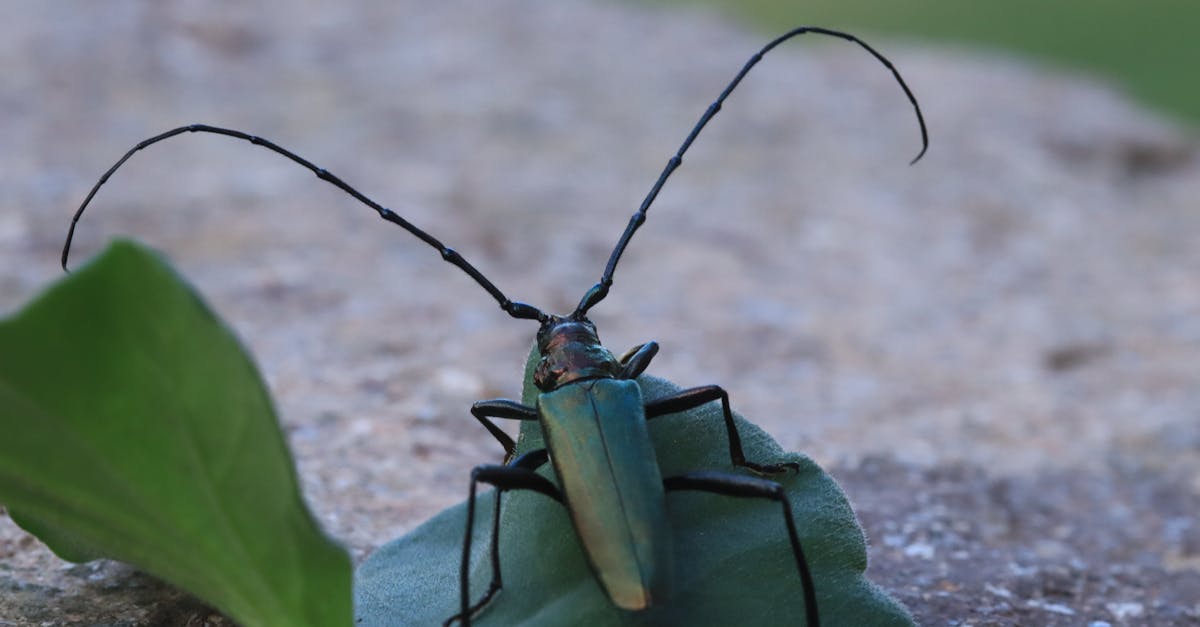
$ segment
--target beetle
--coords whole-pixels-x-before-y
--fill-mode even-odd
[[[658,177],[615,245],[599,280],[568,315],[552,315],[526,303],[511,300],[464,257],[391,210],[375,202],[333,174],[269,140],[237,130],[201,124],[178,127],[138,142],[98,179],[72,218],[60,260],[65,271],[77,223],[97,192],[130,157],[149,146],[184,133],[210,133],[244,140],[286,157],[376,211],[385,220],[399,226],[438,251],[443,259],[466,273],[489,294],[510,317],[539,322],[534,382],[540,392],[533,408],[504,398],[475,402],[469,412],[504,447],[504,464],[477,465],[471,472],[460,576],[460,612],[444,622],[466,625],[502,588],[498,546],[500,499],[504,491],[521,489],[539,492],[563,504],[598,583],[616,606],[634,612],[662,602],[669,594],[672,571],[665,493],[670,491],[697,490],[733,496],[769,499],[779,503],[802,588],[807,625],[819,626],[816,587],[800,542],[788,497],[780,484],[765,477],[799,468],[795,463],[775,464],[746,460],[727,392],[716,384],[687,389],[662,398],[644,400],[636,381],[659,350],[653,340],[635,347],[618,358],[602,345],[587,312],[608,295],[618,262],[668,177],[681,165],[684,154],[736,87],[765,54],[788,39],[811,32],[858,44],[889,70],[910,101],[920,128],[922,148],[911,164],[922,158],[928,146],[928,132],[916,97],[891,62],[864,41],[849,33],[806,25],[783,33],[754,54],[708,107]],[[699,470],[665,478],[660,472],[646,421],[720,401],[732,464],[751,474]],[[491,540],[492,582],[479,600],[471,602],[468,575],[477,486],[482,483],[496,487]],[[492,419],[537,421],[546,447],[515,456],[516,444]],[[535,472],[549,462],[558,484]]]

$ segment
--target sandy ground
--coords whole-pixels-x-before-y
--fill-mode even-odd
[[[881,41],[925,106],[934,145],[923,162],[906,167],[920,145],[910,109],[887,73],[853,45],[794,43],[772,53],[731,99],[663,192],[620,266],[612,294],[592,315],[616,352],[651,338],[663,344],[652,371],[685,385],[721,383],[738,409],[790,447],[810,453],[841,479],[873,540],[871,576],[896,593],[926,625],[1185,625],[1200,622],[1200,272],[1200,171],[1195,134],[1158,118],[1102,83],[978,53]],[[0,311],[11,311],[59,275],[57,255],[69,216],[97,176],[133,142],[179,124],[205,121],[270,137],[328,168],[467,255],[512,298],[566,311],[596,279],[628,216],[703,109],[765,38],[708,15],[592,3],[264,3],[229,5],[16,0],[0,23]],[[476,398],[519,395],[519,368],[535,328],[506,318],[480,289],[415,240],[279,157],[224,138],[187,136],[138,156],[106,186],[80,228],[79,263],[115,235],[132,235],[166,252],[251,347],[274,392],[314,510],[357,557],[462,498],[469,467],[499,458],[494,443],[465,411]],[[0,519],[0,624],[150,624],[219,621],[187,599],[118,564],[64,565],[5,519]]]

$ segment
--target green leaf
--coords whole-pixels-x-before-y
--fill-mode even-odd
[[[63,280],[0,326],[0,497],[15,518],[68,560],[105,556],[127,562],[195,594],[245,626],[349,625],[352,616],[350,561],[345,552],[324,535],[301,499],[294,468],[261,378],[233,335],[164,261],[135,243],[117,242],[97,260]]]
[[[648,626],[803,625],[802,591],[780,509],[775,502],[694,492],[668,493],[668,510],[674,539],[675,591],[667,603],[636,614],[613,607],[590,572],[563,506],[540,494],[507,491],[502,508],[500,550],[504,588],[475,618],[473,626]],[[794,460],[801,470],[772,477],[786,487],[801,538],[816,584],[819,610],[824,626],[914,625],[906,610],[863,576],[867,563],[864,535],[842,490],[808,456],[785,452],[764,432],[738,416],[738,425],[748,459],[769,463]],[[444,511],[408,535],[382,547],[363,563],[356,574],[356,614],[360,625],[434,625],[459,612],[459,577],[466,508],[461,504]],[[649,421],[658,461],[665,476],[703,469],[748,474],[731,466],[727,440],[718,402],[695,410]],[[472,602],[481,597],[490,581],[489,540],[494,494],[488,491],[478,497],[470,579]],[[644,398],[661,398],[681,388],[663,380],[646,376],[639,379]],[[541,434],[536,423],[523,423],[519,451],[540,448]],[[530,378],[532,355],[526,370],[525,404],[532,404],[536,392]],[[468,485],[468,469],[462,469],[464,495]]]

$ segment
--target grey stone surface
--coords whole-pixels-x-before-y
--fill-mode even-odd
[[[841,477],[874,542],[872,576],[899,593],[924,624],[1196,624],[1200,537],[1195,507],[1200,486],[1200,210],[1196,135],[1158,119],[1101,83],[969,52],[874,41],[899,65],[925,107],[934,143],[925,161],[905,167],[919,145],[911,112],[887,73],[853,46],[797,42],[773,52],[730,100],[669,183],[619,268],[612,296],[593,312],[603,338],[616,350],[653,338],[664,346],[653,371],[684,385],[721,383],[741,411],[789,447],[807,451]],[[527,1],[349,4],[318,2],[227,4],[16,0],[0,22],[0,311],[10,311],[58,275],[57,254],[71,212],[100,173],[135,141],[179,124],[205,121],[268,136],[328,168],[465,253],[513,298],[564,311],[595,281],[627,217],[702,110],[750,54],[768,39],[702,13],[648,11],[620,4]],[[519,395],[519,369],[534,327],[506,318],[480,289],[415,240],[280,158],[224,138],[187,136],[138,156],[104,189],[80,228],[77,264],[115,235],[133,235],[165,251],[251,347],[276,396],[314,510],[358,557],[463,496],[468,468],[498,458],[496,445],[465,411],[476,398]],[[118,565],[64,565],[4,519],[0,524],[0,625],[220,621],[190,601]]]

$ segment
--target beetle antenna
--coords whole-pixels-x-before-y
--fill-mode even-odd
[[[335,175],[271,141],[236,130],[201,124],[192,124],[167,131],[142,141],[129,150],[100,177],[72,218],[61,256],[61,265],[66,272],[69,253],[76,226],[83,213],[101,186],[134,154],[152,145],[180,134],[201,132],[237,138],[268,149],[310,170],[320,179],[337,187],[360,202],[375,210],[381,218],[404,229],[439,252],[443,260],[457,267],[469,276],[495,299],[503,310],[514,318],[544,321],[549,317],[536,307],[523,303],[511,301],[488,279],[461,255],[425,231],[415,226],[393,211],[375,202]]]
[[[864,41],[853,35],[839,31],[816,27],[798,27],[780,36],[763,47],[759,52],[752,56],[700,118],[698,122],[687,136],[675,155],[670,160],[631,219],[611,254],[600,281],[584,295],[571,318],[577,319],[585,317],[588,310],[606,297],[613,282],[612,278],[619,260],[633,235],[645,221],[647,211],[656,198],[664,183],[681,164],[683,156],[705,126],[720,110],[724,101],[734,90],[750,70],[771,50],[788,39],[807,33],[814,33],[835,37],[858,44],[887,68],[892,74],[913,106],[920,129],[922,146],[920,151],[910,164],[914,163],[924,155],[928,147],[928,133],[920,107],[913,93],[892,63]]]

